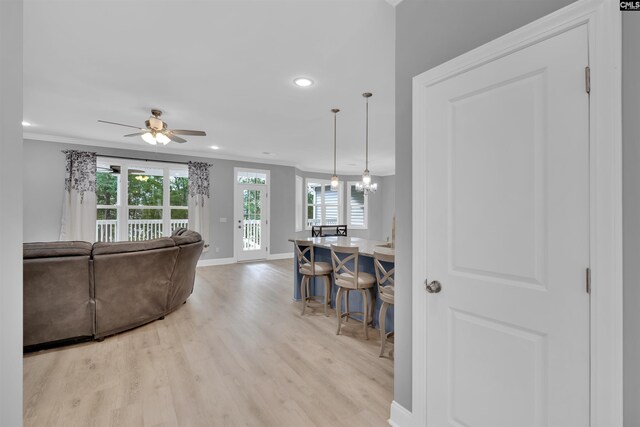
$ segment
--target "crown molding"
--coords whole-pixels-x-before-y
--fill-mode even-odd
[[[385,0],[387,3],[394,7],[395,7],[403,1],[404,0]]]
[[[214,153],[207,151],[195,150],[186,152],[182,150],[165,146],[160,153],[152,146],[147,144],[132,146],[126,143],[110,141],[79,138],[28,132],[23,132],[23,139],[66,144],[80,145],[131,151],[146,152],[181,156],[186,157],[198,157],[212,159],[228,160],[273,165],[293,167],[304,172],[326,173],[330,174],[332,170],[311,169],[305,168],[294,162],[282,161],[257,157],[247,156],[227,155],[220,153]],[[395,172],[378,173],[374,175],[379,177],[394,175]],[[345,173],[341,175],[354,175],[354,173]],[[103,155],[108,157],[108,153]]]

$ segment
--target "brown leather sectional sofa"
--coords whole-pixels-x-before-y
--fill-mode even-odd
[[[97,339],[133,328],[160,318],[181,306],[192,293],[195,279],[195,269],[203,248],[203,241],[199,233],[181,228],[170,237],[138,242],[96,243],[72,242],[25,243],[23,250],[24,280],[24,341],[25,351],[89,339]]]

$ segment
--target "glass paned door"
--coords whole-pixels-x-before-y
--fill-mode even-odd
[[[242,231],[242,251],[257,251],[262,249],[261,229],[262,221],[262,189],[243,189],[243,208]]]
[[[238,261],[248,261],[266,259],[269,252],[269,215],[268,192],[268,172],[258,171],[248,171],[255,172],[256,177],[246,177],[248,172],[243,170],[236,170],[235,199],[235,216],[234,220],[235,240],[235,253]]]

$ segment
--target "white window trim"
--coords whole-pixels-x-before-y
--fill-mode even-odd
[[[170,206],[170,171],[178,169],[188,171],[188,166],[181,163],[155,162],[143,160],[112,158],[105,156],[100,156],[96,159],[98,163],[107,163],[111,165],[119,165],[121,169],[119,176],[117,201],[117,205],[98,205],[96,209],[117,209],[118,213],[117,227],[118,231],[117,241],[128,241],[129,217],[129,209],[155,209],[162,210],[163,228],[163,236],[167,237],[171,236],[171,209],[188,209],[188,206]],[[128,205],[128,170],[137,167],[145,167],[163,170],[163,206],[150,206]]]
[[[322,203],[312,205],[315,206],[321,206],[321,214],[323,221],[326,217],[326,207],[327,205],[324,201],[325,197],[324,195],[325,189],[324,191],[325,186],[331,184],[330,180],[323,179],[305,178],[303,189],[304,193],[303,197],[304,215],[304,230],[311,230],[313,227],[309,225],[308,210],[309,204],[307,200],[307,190],[310,182],[317,183],[322,185],[322,189],[321,193]],[[339,181],[338,196],[338,225],[342,225],[344,214],[343,204],[344,205],[343,181]]]
[[[359,226],[353,225],[351,221],[351,201],[352,187],[360,182],[357,181],[347,181],[347,198],[346,202],[347,216],[347,225],[349,229],[359,229],[364,230],[368,229],[368,195],[364,193],[364,226]]]

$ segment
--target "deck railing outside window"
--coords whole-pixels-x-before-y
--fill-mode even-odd
[[[159,219],[153,220],[146,220],[128,220],[128,232],[127,236],[129,241],[137,241],[153,239],[163,237],[163,220]],[[96,241],[101,242],[113,242],[118,241],[118,231],[117,220],[96,220]],[[171,231],[181,227],[188,228],[188,219],[171,219]]]

